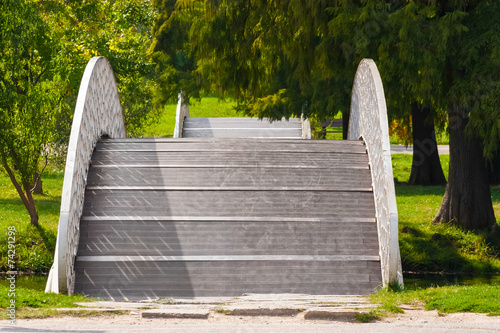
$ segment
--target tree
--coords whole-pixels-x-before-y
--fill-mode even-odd
[[[498,149],[500,134],[500,83],[498,79],[500,72],[500,24],[498,20],[500,16],[500,3],[496,1],[461,2],[458,6],[452,2],[442,4],[441,11],[457,11],[464,26],[464,32],[453,37],[443,73],[444,82],[448,90],[448,109],[450,141],[450,169],[449,180],[440,210],[434,219],[435,223],[447,222],[451,221],[467,229],[488,229],[496,224],[491,199],[486,160],[491,160]],[[441,15],[440,19],[446,19],[446,15]]]
[[[95,0],[82,1],[78,0],[54,0],[43,2],[55,34],[59,37],[63,46],[63,52],[57,56],[59,65],[57,69],[68,84],[68,104],[74,105],[78,91],[78,87],[87,62],[94,56],[104,56],[109,60],[115,75],[123,110],[128,134],[133,136],[140,135],[142,127],[158,114],[152,104],[154,88],[156,84],[153,64],[146,55],[152,39],[151,28],[156,17],[156,13],[149,0],[111,0],[107,1]],[[65,128],[61,131],[64,135],[69,135],[69,128]],[[67,137],[63,137],[61,141],[67,142]],[[67,119],[71,116],[72,107],[70,113],[66,115]]]
[[[430,107],[423,107],[416,103],[412,103],[412,119],[413,153],[412,166],[409,180],[409,184],[414,185],[443,185],[447,183],[440,163],[435,131],[433,120],[430,116],[431,112]]]
[[[176,102],[180,91],[185,95],[187,102],[189,97],[200,98],[200,90],[202,90],[202,82],[200,82],[200,76],[196,74],[196,57],[190,46],[189,33],[192,21],[196,19],[199,9],[193,8],[191,12],[181,13],[177,10],[176,1],[168,0],[154,0],[155,7],[159,13],[158,17],[153,27],[153,40],[148,53],[155,65],[155,69],[158,83],[155,88],[154,99],[154,103],[158,108],[168,102]]]
[[[394,2],[387,9],[387,19],[382,21],[383,32],[379,41],[380,45],[378,51],[378,65],[384,81],[386,95],[391,116],[411,129],[410,133],[414,149],[411,173],[409,183],[413,185],[441,185],[446,183],[439,159],[435,131],[435,122],[442,128],[446,119],[446,105],[441,103],[440,92],[441,70],[444,66],[445,56],[448,41],[446,36],[461,29],[460,23],[452,20],[442,22],[432,19],[435,15],[437,8],[435,3],[423,4],[413,1],[405,2]]]
[[[498,91],[498,80],[493,77],[498,74],[499,28],[498,20],[500,3],[496,1],[402,1],[391,5],[388,28],[388,32],[382,40],[379,50],[380,69],[385,80],[388,99],[393,106],[409,100],[413,106],[413,124],[431,124],[429,116],[425,117],[426,112],[434,113],[433,121],[448,118],[448,129],[450,136],[450,161],[449,180],[441,207],[433,223],[452,222],[469,230],[488,229],[496,223],[493,211],[487,177],[485,156],[488,160],[497,149],[499,126],[497,121],[499,108]]]
[[[43,159],[48,155],[48,144],[53,137],[60,101],[60,86],[52,71],[54,66],[52,56],[57,50],[57,45],[50,33],[50,29],[40,13],[38,3],[30,0],[7,0],[0,3],[0,51],[2,55],[0,62],[0,152],[1,164],[11,180],[30,215],[32,225],[38,226],[38,214],[32,194],[33,185],[40,176],[43,169]]]

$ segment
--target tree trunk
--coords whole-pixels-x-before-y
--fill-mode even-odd
[[[39,219],[35,204],[32,196],[30,191],[29,184],[26,186],[24,186],[26,193],[23,192],[23,189],[18,182],[14,174],[8,165],[5,162],[3,165],[8,174],[10,179],[17,191],[25,207],[28,211],[30,215],[30,222],[33,226],[38,227],[39,225],[38,221]]]
[[[496,185],[500,184],[500,149],[499,149],[495,157],[491,163],[491,165],[489,169],[489,180],[491,185]]]
[[[29,188],[26,189],[26,193],[28,204],[29,205],[25,205],[30,215],[31,220],[30,222],[33,226],[38,227],[39,225],[38,221],[39,219],[38,213],[31,193]]]
[[[41,179],[41,176],[37,174],[34,177],[33,194],[43,194],[43,183]]]
[[[434,124],[428,121],[430,112],[430,108],[426,107],[421,107],[421,105],[414,103],[412,106],[412,122],[413,144],[413,158],[411,172],[409,180],[409,184],[414,185],[443,185],[447,183],[441,166],[437,146]]]
[[[347,140],[348,138],[349,119],[350,111],[349,111],[345,110],[347,111],[342,111],[342,126],[343,136],[343,140]]]
[[[450,152],[449,177],[448,182],[441,206],[432,223],[443,223],[450,222],[458,225],[467,230],[477,230],[486,229],[496,224],[491,198],[490,187],[488,181],[488,173],[483,153],[482,145],[480,139],[466,136],[465,130],[468,120],[466,114],[459,106],[455,106],[452,110],[448,112],[449,118]]]

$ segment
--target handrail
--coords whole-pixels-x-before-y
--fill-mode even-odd
[[[188,104],[184,101],[183,93],[181,92],[178,96],[178,102],[176,110],[176,120],[173,138],[182,138],[183,129],[183,125],[185,118],[189,118],[189,108]]]
[[[348,140],[364,140],[367,148],[373,185],[379,240],[379,250],[381,259],[382,277],[384,286],[395,284],[403,285],[403,281],[398,239],[398,216],[391,159],[386,102],[381,78],[375,63],[370,59],[363,59],[358,67],[353,85],[348,136]]]
[[[74,263],[78,246],[79,236],[80,219],[83,209],[86,181],[93,151],[98,140],[104,135],[114,138],[124,138],[126,134],[124,120],[114,75],[108,60],[103,57],[94,57],[87,64],[80,87],[74,114],[66,161],[57,239],[53,265],[50,271],[45,292],[63,292],[72,293],[74,285]]]
[[[301,117],[301,125],[302,135],[302,139],[311,139],[311,128],[309,119],[305,118],[302,114]]]

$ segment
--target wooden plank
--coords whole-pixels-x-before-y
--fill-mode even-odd
[[[300,246],[294,249],[292,248],[277,250],[273,248],[251,249],[245,248],[239,249],[235,249],[228,246],[219,249],[215,249],[204,246],[195,246],[196,244],[189,243],[189,246],[168,243],[169,246],[165,246],[142,248],[133,244],[127,244],[128,249],[121,246],[97,244],[88,244],[79,248],[77,258],[94,258],[98,257],[103,259],[121,257],[133,258],[137,257],[144,258],[157,257],[161,254],[160,258],[177,258],[177,260],[189,260],[190,257],[197,258],[200,253],[209,258],[215,258],[226,257],[233,258],[239,256],[265,256],[271,251],[276,254],[272,256],[299,256],[306,250],[314,251],[314,249]],[[378,258],[378,244],[370,245],[348,243],[344,244],[340,243],[337,249],[328,249],[316,250],[318,256],[347,256],[348,258],[361,257]],[[183,256],[177,256],[182,251]],[[320,243],[318,246],[326,245]],[[208,259],[213,261],[217,259]]]
[[[326,295],[360,295],[369,294],[378,290],[380,286],[371,282],[369,283],[336,283],[308,285],[289,285],[283,287],[278,284],[260,285],[250,289],[242,287],[229,289],[228,287],[222,286],[218,288],[211,286],[207,289],[196,289],[190,288],[182,289],[174,285],[167,289],[157,290],[149,288],[141,289],[134,289],[133,284],[129,286],[121,285],[117,289],[102,288],[82,289],[82,284],[75,284],[75,293],[82,293],[91,297],[115,301],[139,301],[151,299],[166,298],[183,298],[206,297],[238,297],[248,293],[272,294],[279,287],[280,293],[297,294]]]
[[[294,119],[292,118],[287,121],[286,120],[269,122],[269,120],[261,120],[257,118],[242,117],[234,118],[227,118],[187,118],[184,120],[183,127],[188,127],[188,128],[205,126],[210,127],[222,126],[227,127],[232,127],[235,125],[240,125],[245,127],[243,128],[301,128],[302,126],[300,119]]]
[[[108,262],[125,261],[129,262],[146,261],[151,261],[155,262],[164,261],[191,262],[199,262],[203,261],[211,263],[217,261],[228,261],[232,262],[237,261],[290,261],[294,262],[301,261],[305,261],[309,262],[316,261],[332,262],[341,261],[354,261],[358,260],[363,261],[378,261],[380,260],[379,256],[369,255],[205,255],[200,255],[188,256],[184,255],[170,256],[159,255],[143,256],[120,255],[116,256],[99,256],[96,255],[92,256],[78,256],[75,261],[84,261],[95,262],[99,261]]]
[[[225,272],[235,270],[246,272],[257,269],[264,269],[271,267],[278,269],[302,270],[308,272],[329,272],[333,274],[344,272],[349,275],[348,270],[352,268],[358,268],[366,270],[368,272],[379,272],[381,267],[379,261],[336,261],[334,266],[330,262],[318,261],[247,261],[237,261],[233,262],[229,261],[219,261],[212,263],[204,261],[200,262],[160,261],[142,261],[132,262],[128,261],[106,262],[97,262],[75,261],[75,269],[85,269],[88,273],[92,270],[99,269],[103,270],[108,274],[114,274],[113,271],[119,271],[124,273],[122,274],[138,275],[142,272],[155,272],[162,274],[171,270],[184,270],[188,269],[189,272],[197,273],[205,271],[210,272]]]
[[[164,168],[96,168],[91,166],[87,180],[87,186],[123,186],[154,185],[177,186],[183,185],[216,186],[224,187],[233,186],[257,186],[278,184],[286,184],[290,186],[313,186],[317,185],[324,186],[341,187],[347,190],[354,188],[370,188],[372,184],[370,170],[362,169],[354,173],[336,169],[279,169],[275,168],[263,170],[259,169],[225,168]]]
[[[165,151],[198,151],[202,150],[223,151],[231,150],[238,151],[273,151],[294,152],[298,151],[315,152],[326,152],[357,153],[366,154],[366,147],[361,141],[327,140],[284,140],[279,139],[273,140],[243,139],[205,139],[185,138],[183,139],[108,139],[97,143],[96,150],[118,150]]]
[[[107,230],[118,231],[150,231],[154,233],[162,231],[169,232],[186,233],[190,233],[198,231],[215,233],[234,232],[246,233],[255,232],[261,233],[274,232],[299,234],[333,232],[340,235],[353,233],[360,234],[373,232],[376,236],[377,229],[376,228],[375,218],[364,222],[359,222],[353,219],[349,221],[340,222],[330,219],[315,221],[309,218],[305,219],[250,219],[240,218],[220,220],[211,220],[207,218],[200,220],[161,220],[136,219],[122,220],[112,219],[104,216],[102,219],[91,219],[91,216],[81,220],[80,227],[80,232],[102,232]]]
[[[155,164],[170,165],[174,166],[179,165],[209,165],[214,164],[218,165],[223,164],[227,166],[250,165],[260,166],[261,165],[278,165],[312,167],[322,166],[331,168],[344,166],[347,167],[357,166],[368,167],[368,160],[365,155],[360,154],[318,153],[301,152],[293,153],[269,152],[213,152],[209,151],[191,152],[129,152],[125,153],[121,152],[105,152],[95,151],[91,160],[93,165],[119,164]]]
[[[277,139],[281,138],[286,139],[291,139],[295,138],[299,140],[302,139],[302,133],[301,129],[251,129],[237,128],[219,129],[215,128],[211,129],[197,129],[183,128],[182,136],[186,138],[194,137],[199,138],[260,138]]]
[[[128,191],[111,190],[107,191],[85,191],[84,215],[110,215],[118,213],[125,215],[129,214],[147,216],[153,215],[188,216],[257,216],[264,217],[268,216],[287,217],[331,217],[333,221],[338,216],[367,217],[374,217],[374,205],[373,194],[369,192],[339,192],[297,191],[255,191],[249,192],[239,191]],[[276,198],[284,198],[277,201]]]
[[[120,139],[116,138],[101,138],[99,142],[97,142],[97,146],[106,145],[135,144],[176,144],[183,145],[187,144],[198,145],[212,145],[216,146],[220,145],[223,147],[227,145],[236,145],[241,144],[245,146],[248,145],[287,145],[304,145],[304,147],[311,147],[324,145],[326,147],[341,147],[345,146],[360,147],[365,147],[363,140],[307,140],[281,139],[271,140],[255,138],[247,138],[243,139],[239,138],[226,138],[222,139],[212,138],[179,138],[175,139],[171,138],[124,138]]]
[[[191,216],[187,215],[179,216],[156,215],[142,216],[137,214],[129,215],[109,214],[104,216],[92,215],[84,215],[81,217],[81,221],[90,221],[104,223],[119,221],[125,221],[158,222],[169,221],[198,222],[210,222],[208,223],[219,222],[231,223],[236,222],[257,222],[261,223],[278,222],[296,222],[305,223],[309,222],[328,223],[347,223],[351,224],[362,223],[375,223],[376,219],[372,216],[367,218],[353,217],[330,216],[322,217],[286,217],[268,216],[264,217],[252,216]]]
[[[158,185],[126,186],[116,186],[113,185],[109,186],[87,186],[87,190],[92,191],[96,190],[97,191],[101,190],[105,191],[109,190],[142,191],[231,191],[235,192],[240,191],[310,191],[337,192],[372,192],[372,188],[360,188],[356,187],[352,188],[346,188],[338,186],[337,187],[331,186],[283,186],[222,186],[172,186]]]
[[[335,266],[327,262],[284,262],[266,261],[214,262],[82,262],[76,261],[77,276],[75,284],[75,291],[81,290],[92,295],[104,295],[108,298],[117,296],[142,298],[149,293],[158,297],[232,296],[238,296],[244,293],[284,293],[331,294],[350,294],[369,293],[381,284],[380,262],[336,262]],[[352,268],[352,272],[345,271]]]

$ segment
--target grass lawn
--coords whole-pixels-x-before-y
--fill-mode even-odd
[[[190,106],[189,104],[190,117],[238,117],[243,115],[238,113],[233,109],[237,104],[233,101],[227,100],[223,101],[216,97],[203,97],[201,101],[192,100]],[[152,123],[151,125],[144,129],[142,137],[159,137],[168,138],[173,136],[175,125],[176,110],[177,104],[169,104],[165,106],[164,110],[159,117],[157,122]]]
[[[378,293],[370,295],[371,301],[380,305],[379,309],[382,315],[389,313],[404,313],[399,305],[406,304],[417,306],[422,306],[427,310],[432,310],[436,309],[440,313],[466,312],[485,313],[494,316],[500,316],[500,302],[497,301],[500,299],[500,285],[473,285],[471,286],[456,286],[434,287],[416,290],[394,291],[388,290],[384,290]]]

